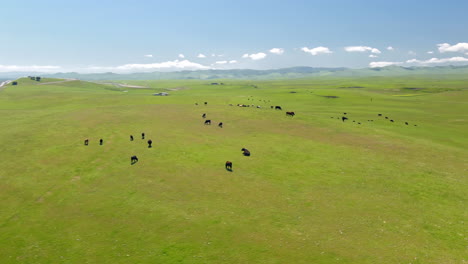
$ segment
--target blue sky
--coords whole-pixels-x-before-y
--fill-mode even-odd
[[[0,72],[31,70],[54,72],[61,71],[100,72],[112,71],[118,72],[163,71],[190,69],[224,69],[241,68],[266,69],[298,66],[359,68],[392,65],[413,66],[459,65],[468,63],[468,1],[404,1],[398,0],[386,1],[342,0],[312,1],[295,0],[285,1],[242,0],[232,1],[210,0],[188,1],[125,1],[121,0],[81,1],[46,0],[40,1],[2,0],[0,20]]]

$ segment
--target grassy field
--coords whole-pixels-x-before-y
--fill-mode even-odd
[[[44,84],[20,78],[18,86],[8,85],[0,94],[0,263],[361,263],[466,263],[468,259],[467,218],[468,176],[468,78],[436,78],[428,76],[396,78],[326,78],[280,81],[185,80],[181,81],[130,81],[122,83],[151,87],[140,89],[78,81]],[[202,113],[214,122],[211,126],[203,125]],[[224,162],[233,161],[233,172],[225,171]],[[253,155],[245,158],[240,151],[245,146]],[[171,95],[163,97],[150,95],[163,90]],[[137,154],[139,162],[131,166],[129,158]],[[254,104],[262,107],[237,107],[236,104]],[[284,111],[295,111],[296,117],[287,117]],[[147,147],[146,139],[152,139],[154,148]],[[270,109],[271,105],[283,107],[283,111]],[[342,123],[343,111],[350,119]],[[85,138],[90,140],[90,146],[82,145]],[[224,122],[224,128],[217,128],[217,122]],[[105,139],[102,147],[98,143],[100,138]],[[216,81],[225,85],[209,85]]]

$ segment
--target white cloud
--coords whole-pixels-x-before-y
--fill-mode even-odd
[[[231,60],[230,59],[229,64],[233,64],[237,63],[237,60]]]
[[[148,55],[144,55],[144,57],[151,58],[154,56],[151,54],[146,54]]]
[[[416,55],[416,52],[412,51],[409,51],[408,54],[414,56]]]
[[[227,61],[216,61],[215,64],[226,64],[229,62]]]
[[[246,54],[242,55],[242,58],[249,58],[253,60],[259,60],[263,59],[268,55],[262,52],[259,53],[253,54]]]
[[[48,72],[56,72],[63,68],[59,67],[61,66],[51,66],[45,65],[47,66],[35,65],[22,66],[16,65],[0,65],[0,72],[27,72],[31,71]]]
[[[401,62],[388,62],[382,61],[380,62],[371,62],[369,65],[369,67],[373,68],[382,67],[386,67],[388,66],[401,64]]]
[[[387,50],[392,51],[395,49],[391,46],[389,46],[388,45]]]
[[[180,60],[170,61],[157,63],[143,64],[127,64],[119,66],[113,67],[89,67],[86,69],[87,71],[98,72],[106,71],[119,72],[145,72],[159,70],[164,70],[168,71],[173,70],[198,70],[209,69],[209,67],[196,63],[186,60],[178,61]]]
[[[308,53],[309,53],[314,56],[320,54],[327,54],[334,53],[327,47],[320,46],[315,48],[309,49],[311,48],[305,47],[301,48],[302,51]]]
[[[427,54],[433,54],[435,52],[431,51],[428,51]]]
[[[382,52],[376,48],[374,48],[366,46],[349,46],[344,48],[346,52],[365,52],[370,51],[372,53],[379,54]]]
[[[468,58],[460,57],[453,57],[449,58],[440,58],[442,59],[436,58],[430,58],[432,59],[422,61],[420,60],[415,59],[407,60],[406,63],[426,64],[436,64],[449,63],[464,62],[468,62]]]
[[[178,57],[181,58],[185,58],[184,54],[179,54]]]
[[[444,44],[438,44],[438,49],[440,53],[451,52],[459,52],[463,53],[468,51],[468,43],[458,43],[454,45],[451,45],[447,43],[442,43]]]
[[[379,56],[373,55],[375,54],[370,54],[369,57],[372,58],[377,58]]]
[[[197,58],[206,58],[206,56],[205,55],[200,53],[200,54],[197,55]]]
[[[273,48],[269,50],[269,52],[275,54],[280,55],[284,53],[284,49],[282,48]]]

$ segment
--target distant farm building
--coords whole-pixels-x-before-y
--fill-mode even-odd
[[[169,94],[165,92],[160,92],[162,93],[155,93],[152,95],[157,96],[168,96]]]

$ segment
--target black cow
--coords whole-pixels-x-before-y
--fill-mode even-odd
[[[205,112],[202,116],[202,118],[206,118],[206,114]]]
[[[150,138],[147,142],[148,144],[148,148],[151,148],[152,146],[152,141]]]
[[[275,108],[273,107],[275,106],[271,106],[271,109]]]
[[[382,114],[378,114],[378,116],[382,116]]]
[[[405,125],[408,125],[408,122],[405,122]]]
[[[343,113],[345,115],[348,113],[345,113],[347,112]]]
[[[250,156],[251,155],[249,150],[245,149],[247,148],[242,148],[241,151],[243,151],[243,155],[246,156]]]
[[[84,145],[88,146],[89,145],[89,141],[90,140],[86,139],[85,138]]]
[[[296,114],[293,112],[286,112],[286,115],[289,116],[293,116]]]
[[[230,161],[226,161],[225,166],[226,170],[231,171],[232,171],[232,162]]]
[[[140,134],[142,135],[142,139],[145,139],[145,133]]]
[[[100,139],[99,143],[100,141],[100,145],[103,145],[103,139]]]
[[[387,115],[385,118],[386,119],[388,119]]]
[[[223,127],[223,123],[221,121],[218,125],[218,127],[222,128]]]
[[[211,125],[211,120],[205,120],[204,125]]]
[[[133,141],[134,139],[133,135],[130,135],[130,141]]]
[[[282,110],[281,106],[275,106],[275,110]]]
[[[204,101],[204,105],[207,105],[209,103],[205,102]]]
[[[343,122],[346,120],[348,120],[348,118],[343,116],[341,119],[342,119],[342,123]]]
[[[390,120],[390,122],[394,122],[394,120]]]
[[[138,159],[136,155],[132,156],[131,157],[131,163],[132,165],[136,163],[137,161],[138,163]]]

